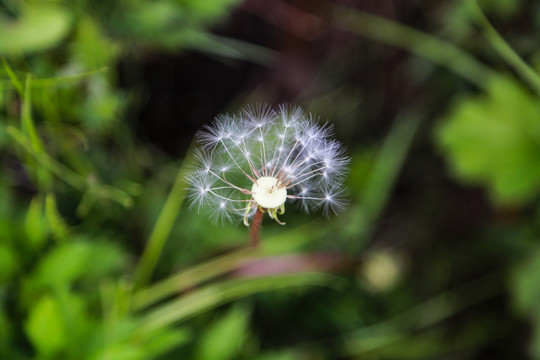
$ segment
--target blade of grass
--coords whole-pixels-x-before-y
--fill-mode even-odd
[[[77,81],[96,74],[107,72],[110,69],[107,67],[100,68],[76,74],[49,78],[33,78],[32,84],[32,88],[40,88],[66,85],[67,83]],[[17,90],[22,97],[23,92],[23,88],[22,83],[18,80],[17,73],[10,68],[9,69],[5,66],[9,66],[6,61],[4,65],[5,71],[9,78],[9,80],[0,79],[0,83],[11,83]],[[17,72],[25,76],[29,73],[21,72]],[[14,81],[14,80],[20,84],[20,90]]]
[[[262,292],[301,286],[329,286],[335,288],[339,288],[343,279],[336,276],[322,273],[298,273],[277,276],[237,279],[226,281],[216,284],[210,285],[204,288],[183,296],[176,300],[170,301],[160,306],[148,314],[142,323],[141,331],[153,331],[170,326],[223,304],[237,299]]]
[[[205,38],[208,42],[193,44],[197,49],[203,52],[232,58],[250,61],[254,63],[269,67],[273,66],[273,59],[277,58],[278,52],[265,47],[240,40],[212,34],[206,34]]]
[[[464,1],[470,12],[473,19],[480,27],[484,35],[498,54],[526,81],[534,88],[538,95],[540,95],[540,75],[527,64],[512,48],[496,30],[489,21],[476,1],[477,0],[464,0]]]
[[[16,90],[22,98],[24,95],[24,88],[22,84],[13,70],[12,70],[7,61],[3,56],[2,59],[2,63],[11,83],[12,83]]]
[[[250,248],[233,252],[183,270],[176,274],[140,290],[134,295],[132,305],[135,310],[139,310],[145,307],[149,306],[175,294],[176,294],[198,285],[203,282],[231,271],[241,265],[246,261],[255,259],[258,255]]]
[[[129,195],[123,191],[117,188],[87,180],[86,178],[73,171],[61,163],[50,156],[45,152],[35,153],[29,139],[18,129],[12,126],[7,126],[6,131],[17,144],[37,161],[40,166],[47,169],[59,178],[78,190],[83,191],[89,188],[99,197],[112,200],[124,206],[128,207],[132,205],[133,201]]]
[[[43,152],[35,153],[30,141],[26,135],[18,129],[12,126],[8,126],[6,129],[7,133],[30,155],[34,157],[40,164],[42,166],[48,169],[71,186],[78,189],[84,189],[86,186],[86,180]]]
[[[31,91],[30,92],[31,87],[32,79],[30,74],[27,74],[25,82],[24,92],[23,99],[21,115],[21,128],[27,135],[30,140],[32,146],[35,151],[42,151],[43,147],[38,135],[32,118]]]
[[[48,87],[55,86],[64,85],[69,82],[74,82],[96,74],[107,72],[110,69],[107,67],[100,68],[84,72],[72,75],[49,78],[34,79],[34,87]]]
[[[432,62],[445,67],[480,87],[485,88],[491,78],[499,75],[488,67],[482,64],[467,52],[448,42],[409,27],[381,17],[352,9],[348,7],[335,6],[334,11],[335,26],[389,45],[395,46],[409,51]]]
[[[291,229],[278,235],[266,238],[260,244],[261,253],[269,255],[273,255],[291,252],[315,240],[335,231],[338,225],[337,224],[342,222],[338,219],[334,219],[333,221],[323,222],[319,218],[306,223]]]
[[[193,143],[177,173],[175,181],[155,224],[135,272],[135,289],[140,289],[148,283],[156,266],[166,241],[171,231],[185,198],[185,188],[186,184],[185,179],[188,169],[188,165],[193,156]]]
[[[369,179],[363,193],[360,203],[365,213],[368,217],[368,223],[372,223],[378,219],[391,193],[391,191],[404,164],[406,156],[421,122],[421,117],[417,114],[409,114],[397,119],[389,132],[377,157]]]
[[[494,324],[488,320],[481,319],[476,319],[460,329],[449,334],[449,330],[442,327],[437,327],[425,329],[418,333],[411,334],[405,338],[399,339],[389,344],[370,350],[363,351],[361,356],[369,358],[386,359],[414,360],[421,359],[438,359],[451,358],[452,354],[463,353],[476,349],[494,340],[504,338],[509,335],[511,329],[498,327],[491,329]],[[374,344],[376,341],[385,342],[384,338],[378,339],[374,337],[369,341]],[[485,331],[486,328],[490,328],[490,331]]]
[[[31,90],[32,78],[30,74],[27,74],[25,82],[24,92],[21,113],[21,129],[27,136],[30,141],[31,146],[34,153],[39,153],[44,152],[44,147],[38,134],[32,117],[32,105]],[[29,163],[30,167],[35,169],[37,176],[38,184],[46,191],[50,190],[51,182],[51,177],[47,169],[33,163],[34,159],[28,159],[26,163]]]
[[[462,311],[501,294],[505,290],[500,285],[501,271],[496,271],[478,279],[468,282],[434,297],[392,318],[360,329],[348,334],[342,335],[346,345],[346,355],[360,355],[394,343],[407,337],[412,333],[432,326]]]

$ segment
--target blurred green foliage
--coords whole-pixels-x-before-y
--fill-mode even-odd
[[[512,79],[497,78],[489,85],[488,92],[484,95],[470,95],[458,100],[438,131],[440,147],[448,157],[456,175],[468,182],[486,187],[496,202],[508,205],[518,205],[526,203],[536,198],[540,190],[540,105],[537,98]]]
[[[474,90],[458,82],[461,93],[451,99],[452,85],[445,87],[446,109],[437,109],[435,131],[426,131],[431,98],[402,111],[382,139],[354,148],[350,175],[351,203],[345,214],[329,220],[296,215],[287,220],[287,228],[267,226],[261,249],[245,249],[245,228],[221,227],[183,208],[184,176],[192,153],[179,162],[134,135],[134,121],[127,115],[141,104],[138,89],[120,88],[118,65],[149,54],[195,49],[210,54],[268,64],[278,53],[241,41],[217,36],[208,29],[225,20],[239,0],[135,0],[55,2],[57,1],[0,1],[0,299],[0,359],[83,359],[98,360],[203,359],[330,359],[346,357],[368,359],[438,358],[451,353],[475,355],[476,349],[507,335],[512,329],[497,323],[489,312],[470,315],[471,320],[459,322],[459,315],[508,291],[514,307],[497,320],[514,326],[523,317],[533,326],[532,356],[540,359],[540,273],[537,202],[540,189],[540,137],[538,75],[503,39],[473,2],[448,2],[441,30],[452,42],[376,16],[349,9],[335,8],[335,26],[408,51],[450,70],[475,86]],[[448,248],[456,239],[437,239],[433,231],[444,194],[424,208],[422,197],[414,198],[415,211],[402,210],[409,229],[390,229],[404,246],[389,251],[372,245],[384,235],[377,231],[412,149],[419,143],[434,143],[457,180],[485,189],[493,203],[493,212],[516,211],[518,220],[502,226],[496,216],[482,224],[482,229],[467,236],[467,244]],[[509,22],[526,7],[525,1],[479,1],[487,14]],[[355,96],[340,91],[306,102],[306,107],[326,110],[338,98],[343,116],[356,109]],[[280,266],[291,260],[301,265],[296,271],[245,276],[245,269],[269,260]],[[469,53],[471,35],[480,30],[494,52]],[[331,275],[318,253],[337,256],[345,276]],[[484,65],[496,54],[513,72]],[[427,239],[428,251],[409,238]],[[463,283],[450,287],[452,270]]]
[[[70,28],[72,20],[72,14],[64,7],[54,3],[48,2],[39,2],[31,4],[26,4],[22,2],[14,9],[17,14],[15,18],[10,18],[3,16],[0,20],[0,32],[3,36],[0,40],[0,53],[5,54],[13,54],[34,52],[46,50],[54,46],[66,36]]]

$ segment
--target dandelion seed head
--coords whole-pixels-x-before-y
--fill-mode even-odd
[[[258,207],[276,216],[278,207],[283,211],[287,202],[297,202],[303,210],[308,212],[320,209],[326,215],[341,211],[346,203],[343,183],[349,159],[340,143],[332,139],[331,126],[319,125],[316,117],[306,113],[299,107],[281,105],[274,109],[264,104],[246,107],[238,115],[222,115],[200,132],[197,138],[201,148],[195,152],[195,167],[187,178],[188,187],[187,200],[191,207],[195,207],[199,210],[208,210],[212,218],[218,221],[225,221],[252,217]]]

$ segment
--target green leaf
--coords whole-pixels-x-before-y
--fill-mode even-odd
[[[185,328],[174,328],[155,331],[141,336],[137,331],[139,323],[131,317],[127,318],[118,318],[106,320],[104,324],[103,342],[100,347],[95,348],[93,353],[87,357],[91,360],[140,360],[155,359],[169,351],[184,344],[192,338],[192,332]]]
[[[82,279],[87,280],[98,279],[105,275],[117,270],[125,264],[125,256],[117,246],[109,243],[76,241],[78,242],[66,243],[56,247],[42,259],[38,267],[38,272],[37,281],[42,285],[52,285],[70,283],[76,280]]]
[[[64,324],[62,318],[60,305],[55,298],[48,296],[44,296],[31,310],[29,316],[25,324],[25,330],[31,342],[39,354],[46,356],[50,356],[56,353],[66,347],[68,341],[67,332]]]
[[[458,178],[467,183],[486,187],[493,200],[498,203],[509,205],[517,205],[527,203],[540,193],[540,106],[534,97],[512,80],[500,78],[490,83],[488,95],[462,97],[455,105],[437,130],[437,143],[449,162],[452,171]]]
[[[150,2],[137,0],[124,4],[121,13],[116,16],[114,21],[111,25],[115,33],[146,45],[159,46],[168,49],[174,49],[180,47],[189,47],[195,45],[194,39],[205,33],[204,27],[212,24],[224,18],[232,7],[240,1],[236,0],[213,0],[209,1],[187,0],[167,0]]]
[[[127,343],[123,343],[119,344],[116,344],[107,348],[102,352],[91,358],[91,360],[144,360],[144,354],[140,348]]]
[[[94,76],[88,79],[88,85],[89,91],[84,103],[77,112],[79,117],[83,120],[87,129],[93,132],[103,132],[110,131],[115,123],[118,119],[125,102],[125,96],[119,91],[113,88],[109,80],[103,75]]]
[[[44,215],[44,205],[41,196],[35,196],[31,201],[27,211],[26,217],[25,224],[26,233],[30,243],[34,248],[38,248],[42,246],[46,240],[49,233],[49,228]]]
[[[58,211],[56,202],[56,198],[53,193],[49,193],[46,197],[45,208],[46,216],[52,233],[55,238],[60,241],[66,241],[69,235],[69,229],[67,225],[61,216]]]
[[[207,360],[220,359],[224,360],[231,359],[237,359],[242,345],[247,337],[248,324],[250,312],[246,307],[235,307],[219,318],[207,328],[200,338],[197,344],[195,357],[199,360]]]
[[[48,2],[35,2],[30,6],[23,6],[21,10],[22,14],[18,19],[14,20],[4,17],[0,18],[0,54],[18,55],[23,53],[41,51],[51,48],[60,42],[67,34],[71,26],[71,14],[67,8],[56,3]]]
[[[86,69],[92,69],[108,65],[114,63],[119,52],[119,47],[113,42],[107,38],[100,27],[89,17],[85,17],[78,22],[74,40],[70,45],[72,56],[83,63]]]
[[[537,285],[540,284],[540,251],[537,250],[521,263],[512,274],[512,280],[510,283],[513,289],[512,294],[514,298],[514,304],[519,312],[523,314],[529,314],[534,313],[538,319],[540,316],[540,287]]]
[[[173,349],[181,346],[188,342],[192,337],[192,332],[184,328],[173,328],[162,331],[159,331],[152,334],[151,337],[144,342],[144,351],[146,355],[145,359],[157,357]]]

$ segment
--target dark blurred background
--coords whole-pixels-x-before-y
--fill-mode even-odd
[[[24,1],[2,0],[0,4],[0,359],[9,359],[379,359],[540,359],[540,230],[538,201],[540,190],[540,64],[540,3],[530,0],[375,1],[239,0],[204,0]],[[183,205],[186,172],[191,161],[194,134],[221,113],[235,113],[250,103],[297,104],[332,125],[337,139],[344,143],[352,160],[348,179],[350,204],[343,214],[328,218],[288,208],[285,227],[264,221],[261,248],[248,248],[248,229],[240,224],[217,224]]]

